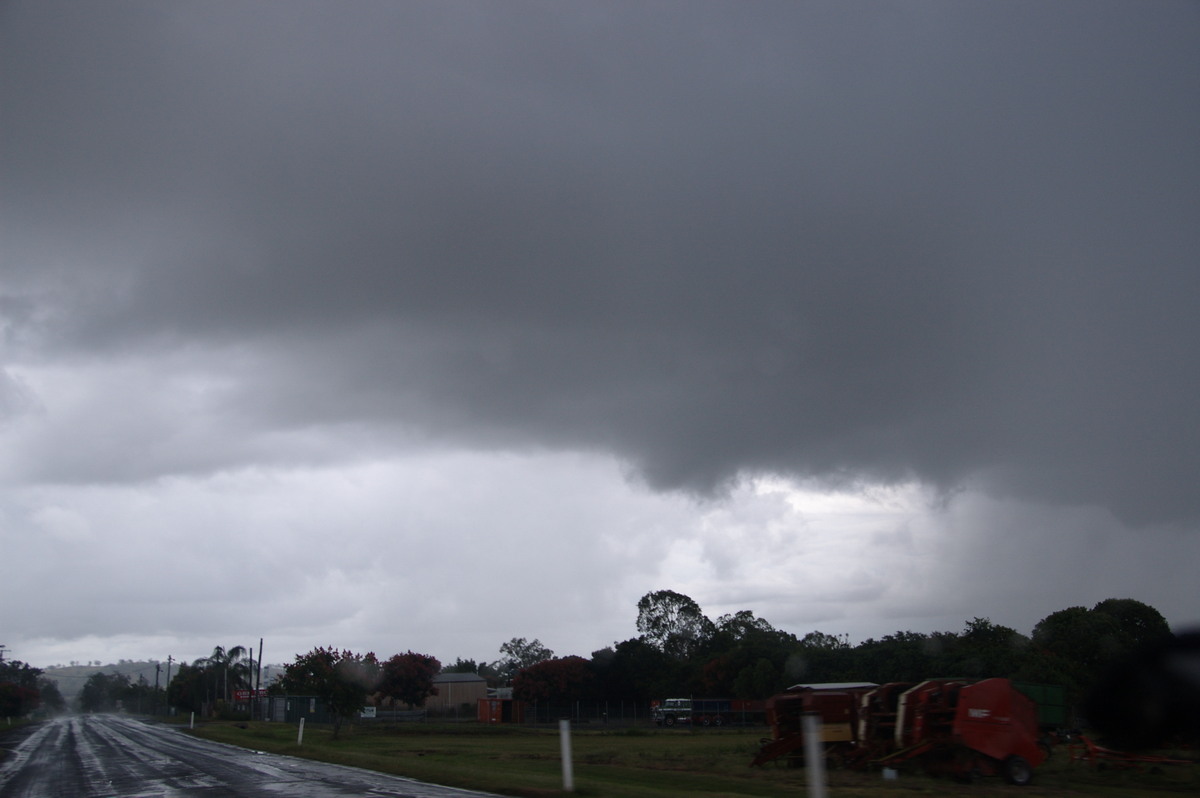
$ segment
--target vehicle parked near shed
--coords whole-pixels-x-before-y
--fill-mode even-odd
[[[661,701],[652,702],[651,715],[656,725],[670,727],[678,725],[688,725],[710,727],[718,727],[733,724],[747,724],[764,722],[764,704],[760,701],[720,698],[669,698]]]

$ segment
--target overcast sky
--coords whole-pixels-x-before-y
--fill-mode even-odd
[[[503,2],[34,2],[0,3],[0,640],[14,657],[42,667],[71,660],[184,659],[265,637],[268,662],[320,646],[493,660],[510,637],[537,638],[560,655],[583,654],[635,636],[636,600],[663,587],[691,595],[712,618],[746,608],[788,632],[848,634],[854,642],[898,631],[956,630],[978,615],[1026,632],[1052,611],[1120,596],[1151,603],[1177,628],[1199,623],[1200,499],[1200,4],[1193,2]]]

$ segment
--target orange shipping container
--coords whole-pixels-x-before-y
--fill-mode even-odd
[[[521,701],[510,699],[483,698],[478,700],[477,718],[480,722],[489,723],[522,723],[524,719],[524,705]]]

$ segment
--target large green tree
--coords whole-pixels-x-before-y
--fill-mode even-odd
[[[403,654],[396,654],[381,664],[377,688],[378,692],[399,702],[415,707],[422,707],[427,697],[439,694],[433,683],[433,679],[440,670],[440,662],[432,656],[409,651]]]
[[[720,616],[715,623],[715,634],[728,636],[733,642],[741,642],[765,636],[773,635],[776,630],[766,619],[756,617],[752,611],[743,610],[737,612]]]
[[[78,697],[80,710],[87,713],[98,712],[110,712],[122,707],[124,699],[132,686],[129,676],[120,673],[108,674],[101,672],[96,672],[87,679]]]
[[[519,671],[513,679],[513,691],[515,697],[528,701],[564,702],[586,698],[593,681],[593,675],[586,659],[576,656],[544,660]]]
[[[948,656],[951,664],[947,672],[973,677],[1012,676],[1020,670],[1029,650],[1030,639],[1008,627],[995,624],[988,618],[977,617],[967,623],[963,631],[958,636]]]
[[[374,653],[357,654],[347,650],[339,651],[333,648],[318,647],[303,655],[297,655],[294,662],[286,666],[280,685],[283,690],[293,695],[311,695],[321,699],[334,717],[334,737],[338,736],[345,720],[352,718],[361,711],[369,694],[377,689],[380,673],[380,665]]]
[[[474,674],[485,675],[480,672],[480,664],[472,659],[464,659],[461,657],[457,657],[454,663],[443,667],[442,673],[455,673]]]
[[[1056,663],[1060,669],[1059,676],[1077,695],[1091,684],[1104,666],[1113,656],[1112,646],[1106,642],[1114,639],[1117,632],[1116,622],[1111,617],[1094,613],[1082,606],[1075,606],[1051,613],[1033,628],[1032,642],[1040,656]]]
[[[881,683],[896,681],[918,681],[943,672],[939,665],[939,658],[945,647],[945,637],[908,631],[897,631],[878,640],[868,639],[853,649],[853,678]],[[803,681],[818,680],[806,675]]]
[[[41,696],[38,686],[38,679],[43,671],[18,660],[0,661],[0,717],[20,717],[28,714],[38,708]]]
[[[1052,662],[1056,672],[1078,694],[1092,686],[1105,670],[1140,648],[1171,636],[1169,626],[1157,610],[1139,601],[1131,599],[1105,599],[1090,609],[1080,606],[1071,607],[1053,613],[1040,621],[1033,629],[1032,642],[1037,654],[1043,659],[1042,667]]]
[[[1092,612],[1111,619],[1113,628],[1113,638],[1108,644],[1119,655],[1124,655],[1145,646],[1159,643],[1171,636],[1171,630],[1168,623],[1158,610],[1142,602],[1128,598],[1122,599],[1110,598],[1098,603],[1092,608]]]
[[[210,674],[203,665],[204,660],[198,660],[196,664],[180,663],[167,688],[168,705],[177,708],[182,711],[199,713],[203,712],[206,702],[210,699],[212,686]]]
[[[50,714],[60,714],[67,710],[66,702],[57,685],[54,681],[48,678],[39,678],[37,684],[41,709]]]
[[[643,702],[675,693],[680,689],[679,678],[681,664],[641,638],[635,638],[618,643],[613,647],[594,652],[592,656],[592,666],[598,680],[598,691],[601,697],[614,701],[630,700]]]
[[[511,680],[518,671],[553,657],[555,653],[545,646],[537,639],[530,641],[523,638],[513,638],[500,645],[501,658],[492,664],[492,668],[501,680],[506,682]]]
[[[735,698],[752,699],[766,699],[780,690],[780,674],[774,663],[770,659],[762,658],[755,663],[747,666],[740,670],[733,683],[733,694]]]
[[[813,630],[789,647],[782,665],[782,675],[787,684],[841,681],[852,678],[852,661],[853,653],[849,644],[845,639],[829,633]]]
[[[712,621],[705,616],[698,604],[688,596],[671,590],[660,590],[645,594],[638,602],[637,630],[648,642],[673,658],[686,659],[699,650],[712,636],[717,629]]]

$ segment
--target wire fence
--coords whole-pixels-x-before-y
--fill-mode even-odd
[[[645,701],[577,701],[560,703],[548,702],[527,702],[524,706],[524,723],[538,725],[555,724],[564,718],[576,724],[623,727],[646,726],[656,726],[650,703]],[[721,712],[721,725],[738,726],[761,726],[767,721],[763,710],[742,709]]]
[[[553,726],[565,719],[576,725],[597,728],[652,727],[656,725],[649,701],[613,700],[565,702],[538,701],[520,702],[519,710],[507,714],[503,721],[525,726]],[[417,709],[390,709],[367,707],[356,722],[389,724],[433,722],[442,723],[477,723],[481,717],[477,704],[465,702],[454,706]],[[329,722],[330,718],[324,704],[313,697],[289,696],[275,696],[254,701],[252,717],[264,720],[297,722],[302,715],[311,722]],[[745,711],[723,712],[721,725],[752,727],[766,724],[763,711]]]
[[[576,701],[572,702],[523,702],[517,723],[527,725],[543,725],[556,724],[563,719],[568,719],[577,724],[623,727],[653,724],[648,702],[628,701]],[[476,722],[479,718],[477,705],[465,703],[454,707],[427,708],[422,710],[400,711],[378,709],[372,719],[381,722]]]
[[[653,724],[649,702],[621,701],[581,701],[557,703],[540,701],[528,702],[524,705],[524,724],[554,724],[563,719],[567,719],[576,724],[603,725],[623,727]]]

